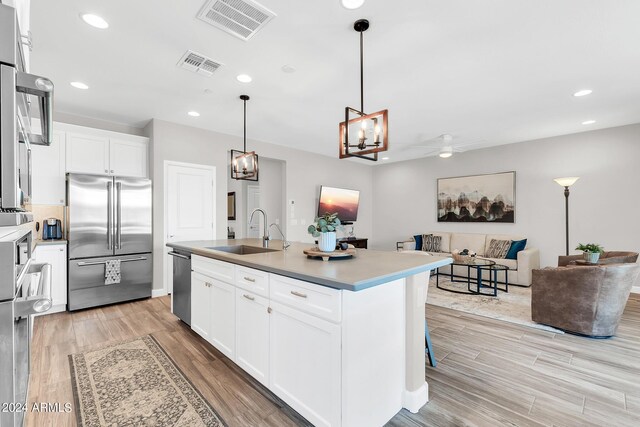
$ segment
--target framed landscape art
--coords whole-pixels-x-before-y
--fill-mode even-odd
[[[499,173],[437,179],[437,212],[438,222],[482,222],[515,223],[515,171]]]

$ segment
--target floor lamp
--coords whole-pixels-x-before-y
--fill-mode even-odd
[[[566,255],[569,256],[569,193],[570,195],[569,187],[575,183],[580,177],[564,177],[554,179],[555,182],[564,187],[565,205],[565,211],[566,233]]]

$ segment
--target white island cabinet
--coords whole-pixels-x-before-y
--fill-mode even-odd
[[[270,324],[269,299],[241,288],[236,288],[236,357],[235,361],[239,366],[264,385],[269,387],[269,364]]]
[[[211,293],[210,289],[211,285],[210,281],[208,277],[192,271],[191,278],[191,328],[199,335],[206,340],[210,342],[211,318]]]
[[[403,394],[405,387],[405,297],[404,278],[355,292],[332,288],[193,254],[192,259],[192,329],[316,426],[370,426],[383,425],[403,407]]]

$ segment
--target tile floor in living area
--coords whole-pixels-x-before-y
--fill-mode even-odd
[[[593,340],[565,334],[560,335],[435,306],[427,305],[427,317],[438,363],[437,368],[426,368],[431,400],[417,415],[402,410],[389,424],[395,426],[537,425],[580,426],[597,425],[636,426],[640,417],[640,296],[631,295],[617,337],[607,340]],[[230,426],[268,426],[299,425],[303,422],[290,410],[172,315],[169,311],[169,297],[163,297],[71,313],[59,313],[37,319],[34,330],[32,370],[29,402],[73,402],[67,354],[146,334],[153,334],[180,368]],[[76,426],[74,414],[27,414],[27,426]]]

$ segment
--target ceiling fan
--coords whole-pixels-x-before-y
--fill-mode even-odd
[[[413,149],[422,149],[426,148],[430,150],[425,153],[425,155],[429,156],[437,153],[440,157],[445,158],[451,157],[455,151],[455,153],[464,152],[465,150],[460,146],[453,144],[453,136],[449,134],[443,134],[435,138],[430,139],[420,144],[412,145],[406,148]]]

